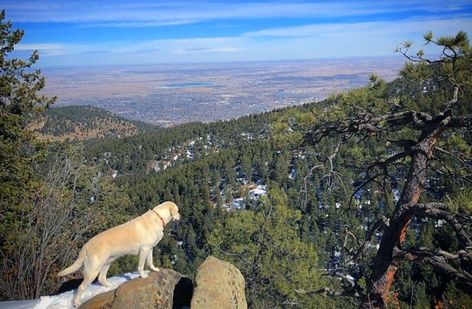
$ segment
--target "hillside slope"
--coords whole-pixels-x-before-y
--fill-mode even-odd
[[[99,138],[118,138],[135,135],[141,133],[152,131],[156,128],[151,125],[141,122],[128,120],[114,114],[103,109],[89,106],[66,106],[52,108],[48,110],[31,124],[30,128],[43,140],[53,141],[78,140],[83,140]]]

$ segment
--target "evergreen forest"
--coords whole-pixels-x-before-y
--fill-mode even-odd
[[[39,58],[36,52],[27,60],[13,59],[8,56],[23,35],[22,30],[13,30],[2,12],[1,24],[0,199],[0,300],[29,299],[53,293],[61,283],[55,274],[74,260],[82,245],[95,234],[140,215],[157,204],[170,200],[179,205],[181,220],[166,227],[165,236],[154,250],[155,266],[173,269],[192,278],[201,263],[209,254],[228,261],[240,269],[246,280],[246,295],[249,308],[472,308],[472,162],[471,158],[472,98],[471,44],[464,31],[441,38],[425,33],[425,42],[443,52],[438,58],[430,59],[407,42],[397,50],[407,61],[396,79],[388,83],[373,75],[365,86],[320,101],[226,121],[210,123],[188,123],[172,128],[159,128],[115,118],[130,126],[131,134],[111,134],[89,138],[52,141],[42,140],[30,126],[40,119],[49,119],[42,133],[59,136],[79,126],[93,130],[96,123],[113,116],[85,107],[49,108],[55,101],[40,94],[45,82],[41,72],[30,69]],[[128,256],[111,265],[110,276],[136,270],[136,257]]]

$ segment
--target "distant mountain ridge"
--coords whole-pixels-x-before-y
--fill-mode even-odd
[[[119,138],[147,132],[154,131],[158,127],[142,122],[129,120],[100,108],[89,106],[65,106],[61,107],[54,107],[49,109],[31,123],[30,129],[37,133],[40,139],[54,142],[59,141],[72,140],[84,140],[100,138]]]

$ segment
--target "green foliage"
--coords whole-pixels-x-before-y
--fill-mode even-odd
[[[31,203],[29,207],[19,212],[19,220],[13,225],[2,249],[2,265],[0,272],[2,279],[0,284],[1,298],[24,299],[34,298],[54,292],[58,287],[59,282],[55,274],[76,259],[80,248],[87,240],[105,229],[121,224],[129,219],[129,199],[127,195],[110,181],[111,177],[102,173],[97,166],[85,165],[80,147],[67,147],[50,156],[46,169],[48,174],[42,178],[38,187],[34,192],[29,192]]]
[[[4,245],[5,239],[15,221],[18,211],[25,207],[25,194],[34,188],[37,184],[34,172],[34,167],[37,161],[42,155],[40,144],[36,140],[31,132],[25,129],[28,123],[29,114],[48,106],[53,103],[55,99],[48,99],[38,93],[44,86],[44,78],[39,70],[32,71],[31,68],[39,58],[36,51],[26,60],[9,58],[9,54],[14,50],[15,45],[19,43],[23,36],[23,30],[13,30],[11,22],[5,20],[5,12],[1,11],[0,16],[0,129],[0,216],[2,223],[0,227],[0,248]]]
[[[56,98],[50,99],[40,94],[45,84],[45,80],[40,71],[31,69],[39,57],[36,51],[26,60],[10,58],[10,54],[23,37],[23,30],[12,30],[12,23],[4,20],[6,12],[2,11],[0,15],[0,154],[0,254],[0,299],[18,299],[37,298],[41,295],[49,294],[57,289],[58,278],[52,275],[75,259],[79,248],[86,240],[106,228],[112,227],[129,219],[130,200],[126,192],[118,188],[109,175],[104,173],[99,166],[84,161],[81,147],[57,147],[48,154],[46,145],[39,142],[30,130],[34,115],[40,115]]]
[[[278,307],[287,302],[290,303],[294,302],[305,308],[318,306],[328,302],[321,295],[311,298],[298,295],[295,291],[299,289],[311,291],[325,284],[318,269],[318,260],[316,250],[313,244],[301,241],[298,227],[301,216],[300,211],[287,207],[287,197],[285,193],[274,185],[269,193],[269,199],[262,202],[255,211],[243,211],[232,214],[225,222],[217,224],[209,237],[208,242],[212,253],[235,264],[242,272],[246,279],[248,300],[251,307],[257,308]]]
[[[460,290],[452,284],[448,284],[446,288],[445,297],[447,302],[447,306],[454,309],[471,308],[472,306],[472,296],[471,294],[467,294]]]
[[[342,284],[336,279],[324,280],[317,269],[327,269],[353,275],[359,286],[365,287],[381,233],[375,234],[366,251],[366,260],[354,264],[347,261],[347,251],[356,249],[365,236],[366,230],[381,218],[392,213],[396,198],[408,175],[409,158],[400,159],[395,168],[388,167],[389,178],[382,182],[375,182],[359,188],[366,176],[367,167],[374,161],[381,161],[405,149],[394,141],[418,140],[420,134],[410,127],[390,132],[388,136],[370,134],[342,140],[336,135],[313,145],[302,143],[310,130],[340,123],[365,115],[372,116],[411,110],[423,111],[435,115],[452,98],[451,83],[434,79],[439,69],[419,63],[406,64],[400,78],[388,84],[373,75],[366,86],[322,101],[231,121],[208,124],[196,123],[122,139],[110,139],[87,142],[87,158],[119,171],[116,182],[126,189],[134,207],[131,212],[138,215],[159,201],[172,199],[181,207],[182,219],[174,229],[172,237],[167,235],[160,243],[156,263],[192,276],[201,261],[209,254],[214,254],[233,263],[241,269],[248,284],[248,298],[253,307],[273,307],[292,303],[304,308],[324,306],[355,307],[358,301],[353,298],[328,299],[323,295],[308,296],[296,293],[297,289],[311,290],[326,286],[339,290]],[[467,171],[461,163],[470,155],[470,129],[447,131],[437,145],[444,151],[435,151],[431,170],[427,172],[430,181],[422,199],[439,201],[447,195],[453,197],[467,187]],[[409,267],[398,273],[395,289],[402,305],[428,306],[433,289],[439,288],[445,281],[426,267]],[[454,249],[457,244],[450,229],[434,226],[439,222],[432,220],[417,220],[408,236],[408,245]],[[247,200],[243,210],[225,212],[234,199],[247,195],[246,183],[252,181],[269,185],[269,198],[261,202]],[[470,115],[470,92],[465,91],[452,113],[456,115]],[[155,172],[145,168],[151,160],[165,161],[179,155],[168,168]],[[339,143],[339,151],[331,166],[327,159]],[[444,164],[464,178],[457,178],[444,168]],[[193,158],[183,157],[187,150],[193,150]],[[387,128],[387,122],[381,121],[378,128]],[[337,174],[328,174],[332,168]]]
[[[394,208],[393,190],[400,193],[408,174],[409,157],[397,159],[394,165],[383,167],[382,162],[409,149],[408,143],[414,143],[422,136],[413,123],[401,127],[382,118],[370,130],[360,130],[355,134],[343,134],[341,128],[347,131],[382,115],[391,115],[414,111],[430,114],[432,119],[443,117],[445,107],[450,117],[470,117],[472,111],[471,98],[471,63],[469,42],[465,33],[460,32],[454,36],[439,38],[434,42],[432,33],[425,34],[425,40],[439,47],[443,53],[438,60],[425,59],[425,54],[421,49],[414,57],[407,54],[414,42],[407,41],[399,51],[411,60],[404,65],[400,78],[388,84],[371,75],[368,86],[329,98],[323,102],[304,107],[299,110],[276,114],[274,132],[284,142],[294,136],[303,136],[302,142],[293,143],[293,151],[299,150],[301,144],[313,146],[304,148],[305,153],[313,152],[320,162],[311,162],[312,172],[305,177],[304,182],[314,187],[312,194],[309,188],[302,190],[307,192],[308,199],[316,199],[321,210],[315,220],[325,230],[326,236],[319,242],[325,250],[341,250],[339,243],[346,243],[356,250],[355,242],[351,243],[339,237],[341,225],[352,234],[351,238],[361,240],[366,236],[356,228],[356,224],[362,224],[366,230],[382,216],[390,217]],[[448,196],[453,197],[449,206],[457,212],[467,213],[470,203],[470,127],[446,129],[437,144],[427,175],[427,187],[421,198],[422,201],[443,201]],[[407,240],[410,246],[437,248],[454,252],[458,247],[453,232],[443,221],[419,219],[412,224]],[[409,281],[404,278],[408,273],[399,272],[395,286],[401,290],[402,303],[407,298],[418,306],[429,306],[429,294],[449,279],[439,276],[428,282],[427,275],[431,270],[421,268],[417,271],[418,277]],[[338,190],[346,183],[351,185],[343,186],[349,192],[356,190],[349,200],[356,213],[346,214],[346,218],[340,217],[330,205],[347,201]],[[366,260],[350,270],[355,275],[361,271],[365,277],[369,278],[370,258],[377,250],[368,250]],[[315,116],[311,124],[295,126],[290,115],[299,112]],[[320,259],[346,271],[349,267],[321,250]],[[386,178],[378,178],[368,185],[363,182],[377,173],[386,174]],[[340,146],[334,162],[325,159],[332,154],[338,142]],[[436,224],[441,232],[432,233],[432,224]],[[304,207],[310,214],[317,213],[312,207]],[[304,222],[304,229],[309,229],[309,222]],[[313,132],[322,132],[317,136]],[[320,135],[326,139],[317,139]]]
[[[449,204],[449,209],[454,213],[460,213],[471,214],[472,212],[472,188],[470,187],[463,190],[465,191],[460,191],[454,194]]]
[[[154,131],[158,128],[142,122],[128,120],[113,114],[103,109],[89,106],[63,106],[48,109],[45,113],[41,113],[33,118],[31,129],[39,134],[41,138],[53,140],[81,140],[93,138],[99,138],[120,137],[129,136],[141,133]]]
[[[78,223],[89,215],[95,215],[97,222],[83,233],[83,239],[71,245],[68,258],[52,265],[53,271],[69,263],[84,241],[99,232],[140,214],[164,200],[174,200],[181,210],[182,220],[167,228],[155,255],[156,265],[172,268],[191,277],[206,256],[213,254],[236,265],[245,276],[250,306],[256,308],[294,307],[301,308],[349,308],[358,306],[358,300],[352,297],[329,298],[323,294],[306,295],[296,290],[312,291],[324,287],[340,290],[344,282],[322,276],[325,272],[351,274],[361,287],[366,288],[372,260],[381,234],[375,234],[366,251],[366,260],[357,263],[347,262],[348,251],[356,249],[365,236],[367,229],[384,216],[389,216],[394,208],[395,197],[408,175],[408,159],[399,160],[397,169],[388,168],[390,177],[385,181],[361,186],[367,174],[366,166],[403,150],[394,140],[415,140],[420,136],[411,127],[389,133],[388,137],[373,134],[342,139],[335,135],[315,144],[303,143],[311,130],[349,121],[362,115],[374,116],[391,112],[414,110],[436,114],[451,98],[451,83],[434,77],[446,74],[454,76],[455,84],[462,83],[459,102],[451,114],[468,115],[471,111],[468,78],[471,63],[461,59],[456,68],[447,61],[441,67],[419,63],[407,63],[398,79],[387,83],[372,74],[366,86],[314,103],[212,124],[190,123],[175,128],[154,130],[124,138],[106,138],[83,142],[83,154],[75,148],[80,168],[74,172],[77,177],[75,187],[70,183],[54,191],[54,207],[74,201],[77,210],[72,221]],[[38,72],[27,73],[29,67],[38,57],[34,55],[28,62],[0,60],[7,69],[1,78],[2,110],[1,187],[3,246],[6,238],[10,248],[31,238],[37,244],[33,228],[27,229],[17,214],[31,211],[33,197],[46,194],[48,173],[68,150],[51,146],[47,162],[38,167],[37,160],[41,153],[32,134],[26,130],[30,118],[26,115],[52,102],[35,94],[44,83]],[[469,213],[471,196],[467,178],[470,173],[463,165],[470,157],[470,129],[450,130],[438,144],[442,151],[435,151],[424,199],[438,200],[451,196],[450,207],[458,213]],[[447,298],[458,304],[468,304],[471,296],[457,291],[457,286],[434,274],[430,268],[407,265],[397,275],[395,289],[403,306],[428,306],[434,289],[448,285]],[[416,220],[408,237],[407,246],[434,246],[446,250],[457,247],[451,228],[437,226],[434,220]],[[69,112],[77,107],[50,110],[47,133],[60,133],[73,130],[68,124],[76,122],[87,128],[93,126],[88,112]],[[436,42],[456,45],[445,48],[469,57],[467,38],[460,34]],[[126,257],[113,264],[110,274],[135,270],[136,257]],[[268,185],[269,195],[259,200],[247,198],[249,187],[255,183]],[[10,32],[11,24],[3,23],[4,47],[18,41],[23,32]],[[243,209],[229,210],[233,199],[246,197]],[[434,44],[432,33],[425,33],[425,41]],[[326,160],[338,146],[338,153],[332,161]],[[52,280],[44,291],[58,283]],[[385,120],[377,125],[385,129]],[[5,231],[16,231],[6,237]],[[416,57],[425,57],[420,51]],[[116,171],[118,177],[110,177]],[[8,297],[2,290],[2,298]]]

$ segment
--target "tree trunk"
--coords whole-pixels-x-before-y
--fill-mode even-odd
[[[438,122],[435,128],[424,131],[415,147],[413,148],[414,152],[411,158],[409,173],[400,198],[396,205],[395,209],[388,226],[383,233],[379,249],[374,260],[373,269],[367,295],[360,307],[363,308],[384,308],[386,303],[397,303],[396,297],[390,298],[390,292],[398,266],[398,262],[393,255],[393,251],[395,247],[401,247],[405,241],[406,235],[411,219],[411,215],[408,210],[410,206],[417,203],[426,183],[427,175],[427,166],[435,145],[440,134],[444,131],[445,127],[438,125],[442,122]]]

